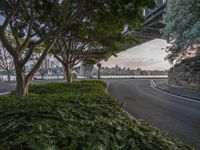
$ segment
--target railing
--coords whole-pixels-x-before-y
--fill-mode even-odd
[[[165,79],[169,77],[166,75],[103,75],[102,74],[101,79]],[[79,76],[76,78],[81,79],[97,79],[97,76]]]
[[[151,13],[146,17],[147,19],[145,23],[144,22],[144,26],[146,26],[150,24],[156,20],[159,20],[159,17],[160,19],[163,14],[165,10],[166,4],[167,3],[164,4],[160,7]]]
[[[153,11],[147,16],[145,17],[148,19],[156,14],[160,11],[163,11],[161,10],[165,9],[167,3],[165,2],[163,5]]]

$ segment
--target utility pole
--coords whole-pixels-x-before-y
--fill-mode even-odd
[[[101,77],[100,76],[101,64],[98,60],[97,68],[98,67],[97,79],[100,80]]]

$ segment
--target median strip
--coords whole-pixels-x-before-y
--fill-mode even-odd
[[[78,81],[71,84],[63,83],[52,83],[36,85],[36,84],[30,86],[29,96],[21,99],[12,95],[4,97],[0,97],[0,120],[1,124],[0,129],[0,148],[7,149],[11,147],[15,149],[19,146],[23,148],[36,149],[48,149],[53,147],[55,149],[68,149],[77,150],[90,149],[115,150],[119,149],[130,150],[136,149],[140,150],[161,149],[170,150],[181,149],[186,150],[191,148],[166,135],[166,134],[146,123],[135,119],[130,119],[123,106],[117,99],[105,93],[106,83],[99,81]]]

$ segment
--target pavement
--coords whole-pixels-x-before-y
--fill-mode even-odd
[[[109,84],[108,92],[112,95],[116,97],[122,102],[123,102],[127,111],[136,118],[144,120],[149,123],[163,130],[168,132],[170,136],[177,138],[181,140],[185,143],[193,146],[200,149],[199,147],[200,141],[200,101],[198,101],[169,93],[156,88],[152,83],[152,80],[146,79],[126,79],[122,80],[112,79],[110,80],[106,80]]]
[[[16,86],[15,82],[9,82],[11,83],[7,82],[0,82],[0,96],[9,94],[12,90],[14,90]]]
[[[195,100],[196,100],[200,101],[200,92],[190,90],[185,88],[177,87],[172,86],[168,85],[167,79],[163,79],[159,80],[153,80],[154,83],[156,88],[157,88],[166,92],[180,96],[188,98]]]

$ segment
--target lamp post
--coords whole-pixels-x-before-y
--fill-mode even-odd
[[[98,60],[97,66],[98,68],[97,78],[99,81],[101,77],[100,76],[101,64]]]

